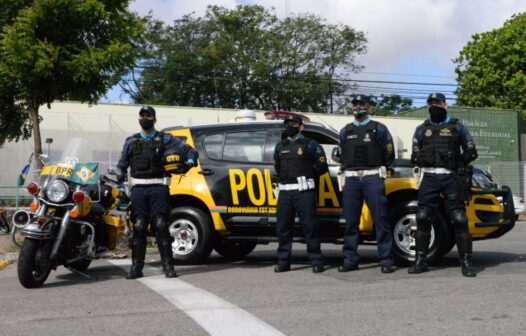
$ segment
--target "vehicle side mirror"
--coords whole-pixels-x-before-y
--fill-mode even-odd
[[[334,147],[332,150],[331,157],[334,162],[341,163],[341,155],[340,148],[338,147]]]

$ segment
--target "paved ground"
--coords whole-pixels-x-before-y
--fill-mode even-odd
[[[345,274],[337,273],[337,266],[340,261],[340,246],[323,245],[330,267],[324,274],[312,274],[302,245],[296,245],[293,271],[281,274],[272,273],[275,245],[258,247],[246,260],[231,263],[214,254],[207,265],[177,267],[180,277],[174,282],[166,281],[159,275],[159,262],[153,262],[144,281],[131,281],[123,279],[126,273],[123,269],[104,260],[96,261],[88,273],[98,277],[97,281],[84,279],[62,268],[52,274],[43,288],[32,290],[21,288],[16,277],[16,265],[10,265],[0,272],[0,330],[3,335],[84,335],[88,334],[131,335],[222,335],[225,327],[230,328],[232,334],[250,334],[252,325],[248,321],[259,320],[274,331],[291,335],[526,335],[526,222],[518,222],[516,228],[501,239],[475,242],[475,255],[478,277],[471,279],[461,277],[455,250],[446,257],[443,263],[428,273],[420,275],[408,275],[405,268],[389,275],[381,274],[375,260],[375,248],[367,245],[361,248],[363,259],[362,270]],[[222,328],[208,329],[198,311],[210,321],[224,316]],[[232,322],[235,311],[245,313],[245,318]],[[225,308],[211,305],[221,301]]]

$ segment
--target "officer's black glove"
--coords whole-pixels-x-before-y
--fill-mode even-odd
[[[176,169],[175,174],[186,174],[194,165],[190,162],[187,162],[180,164],[178,168]]]

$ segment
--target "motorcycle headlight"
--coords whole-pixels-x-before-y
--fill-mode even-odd
[[[62,201],[67,197],[69,190],[68,185],[63,181],[59,180],[55,180],[46,187],[46,195],[48,199],[52,202],[57,203]]]

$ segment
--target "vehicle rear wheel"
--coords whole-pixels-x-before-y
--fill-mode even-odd
[[[253,251],[258,244],[254,242],[226,242],[218,239],[215,244],[214,249],[217,253],[226,258],[236,260],[241,259]]]
[[[45,282],[49,275],[52,268],[52,262],[48,259],[51,246],[51,241],[43,241],[26,238],[23,243],[19,255],[17,269],[18,277],[20,284],[26,288],[35,288],[40,286]]]
[[[194,207],[184,206],[174,208],[171,213],[171,221],[169,227],[170,234],[174,239],[172,245],[173,255],[176,262],[188,264],[195,264],[204,262],[208,257],[212,250],[214,241],[213,237],[214,233],[212,222],[210,217],[200,209]]]
[[[406,265],[412,264],[415,259],[415,238],[417,225],[416,220],[416,215],[417,209],[416,202],[403,202],[392,207],[390,214],[391,225],[393,234],[393,248],[396,259],[398,263]],[[429,262],[433,263],[439,259],[450,250],[451,239],[452,239],[443,215],[438,212],[436,218],[432,226],[429,251],[428,256]]]

